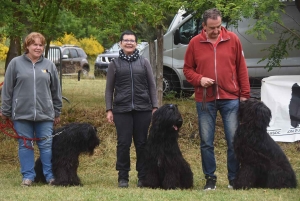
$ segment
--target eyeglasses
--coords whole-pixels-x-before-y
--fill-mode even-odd
[[[122,41],[126,43],[135,43],[135,40],[133,40],[123,39]]]

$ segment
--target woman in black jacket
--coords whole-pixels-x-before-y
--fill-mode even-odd
[[[137,37],[135,33],[131,31],[124,31],[120,37],[120,43],[121,49],[119,52],[119,57],[113,60],[108,66],[106,86],[105,97],[106,103],[107,119],[109,123],[115,123],[117,134],[117,155],[116,170],[118,170],[118,187],[128,187],[130,164],[130,147],[133,139],[136,150],[136,158],[137,156],[136,169],[138,172],[138,187],[142,187],[142,181],[145,174],[143,170],[144,163],[142,155],[147,139],[148,129],[151,121],[152,113],[156,110],[158,106],[155,83],[151,66],[148,60],[139,55],[139,51],[136,49],[137,43]]]

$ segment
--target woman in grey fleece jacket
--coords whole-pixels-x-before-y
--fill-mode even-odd
[[[46,138],[36,142],[40,151],[40,155],[43,165],[43,172],[48,183],[54,181],[51,162],[52,154],[52,140],[53,124],[59,123],[60,119],[60,114],[62,106],[62,100],[61,89],[56,68],[53,62],[43,57],[44,47],[46,42],[43,35],[36,32],[31,32],[25,39],[23,46],[25,53],[11,60],[7,68],[5,75],[4,83],[1,96],[2,101],[1,112],[2,120],[12,119],[14,127],[19,136],[27,138]],[[28,140],[18,139],[19,145],[19,157],[23,179],[21,185],[24,186],[30,186],[34,180],[35,176],[34,165],[34,153],[31,142]]]

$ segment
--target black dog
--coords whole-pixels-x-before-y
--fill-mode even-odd
[[[146,165],[145,163],[146,176],[142,183],[143,187],[170,189],[180,188],[185,189],[193,187],[193,174],[189,165],[183,157],[178,144],[179,129],[182,125],[183,121],[180,113],[178,110],[176,105],[169,104],[165,104],[156,111],[153,115],[152,122],[146,146]]]
[[[291,98],[289,106],[289,111],[291,123],[291,126],[295,128],[300,124],[300,87],[296,82],[292,87],[292,91]]]
[[[263,102],[254,99],[251,99],[241,102],[240,106],[239,115],[240,124],[235,134],[234,141],[234,148],[236,156],[240,163],[240,168],[235,178],[233,188],[236,189],[265,188],[279,189],[282,188],[296,188],[297,183],[295,174],[286,156],[280,147],[270,136],[267,132],[267,128],[270,122],[271,116],[271,111]]]
[[[53,132],[53,136],[52,153],[52,169],[54,176],[55,180],[51,185],[67,186],[71,186],[82,185],[80,179],[77,174],[77,170],[79,165],[79,155],[82,153],[89,153],[91,156],[94,152],[94,149],[99,145],[100,141],[97,136],[97,132],[96,128],[91,125],[87,123],[70,123],[58,129]],[[40,158],[38,158],[35,164],[35,169],[36,175],[35,182],[46,182],[42,169],[42,164]]]

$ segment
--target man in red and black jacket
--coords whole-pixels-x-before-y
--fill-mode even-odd
[[[242,46],[239,39],[234,33],[227,30],[221,26],[222,22],[222,16],[219,10],[214,8],[206,11],[203,16],[203,29],[200,34],[191,39],[186,52],[183,71],[188,82],[189,82],[195,87],[195,97],[198,115],[199,128],[202,164],[203,171],[205,175],[206,181],[205,190],[215,190],[217,177],[215,174],[216,166],[214,151],[214,140],[217,111],[219,111],[222,117],[225,135],[228,147],[227,155],[229,188],[231,188],[235,175],[238,170],[239,166],[238,162],[235,158],[232,141],[238,124],[238,117],[239,101],[247,100],[250,96],[250,87],[247,68],[243,53]]]

